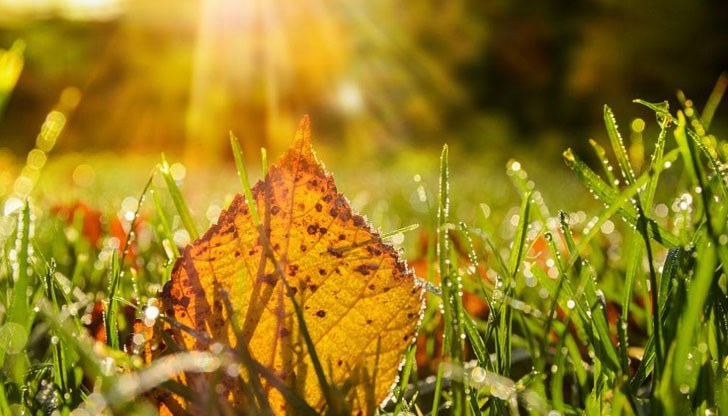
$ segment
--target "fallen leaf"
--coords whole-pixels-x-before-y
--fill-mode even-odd
[[[371,228],[363,217],[353,212],[346,198],[337,191],[334,181],[312,152],[308,119],[304,118],[292,146],[253,188],[253,199],[262,223],[257,229],[244,196],[239,194],[204,236],[186,248],[174,266],[171,279],[165,286],[160,297],[163,312],[176,324],[166,324],[165,332],[185,350],[208,350],[220,343],[240,351],[233,324],[237,322],[242,331],[242,339],[253,358],[318,412],[326,410],[326,403],[294,310],[292,298],[300,305],[315,351],[330,385],[350,387],[344,392],[351,414],[372,414],[389,393],[405,351],[415,338],[423,303],[423,289],[394,248],[383,242],[378,232]],[[242,370],[240,377],[223,376],[214,389],[227,407],[240,411],[250,405],[250,398],[243,387],[251,381],[248,371]],[[270,380],[261,376],[260,381],[274,414],[284,414],[293,410]],[[186,375],[184,380],[192,387],[210,382],[212,375]],[[232,317],[226,307],[225,296],[231,301]],[[195,413],[194,402],[187,407]]]

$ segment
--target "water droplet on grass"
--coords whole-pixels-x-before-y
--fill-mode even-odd
[[[160,312],[158,307],[154,305],[149,305],[144,311],[145,319],[152,320],[156,320],[157,316],[158,317]]]
[[[110,376],[114,374],[116,368],[116,364],[114,359],[110,357],[107,357],[102,360],[101,364],[100,369],[103,374],[107,376]]]

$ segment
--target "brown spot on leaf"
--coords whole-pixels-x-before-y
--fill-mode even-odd
[[[362,274],[363,275],[369,275],[370,273],[370,271],[367,265],[361,264],[355,268],[355,271]]]

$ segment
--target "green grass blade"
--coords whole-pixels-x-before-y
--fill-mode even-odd
[[[381,234],[381,239],[384,240],[389,239],[399,234],[403,234],[407,232],[413,231],[419,228],[419,224],[411,224],[409,225],[392,231],[386,232]]]
[[[649,212],[652,206],[660,174],[664,165],[663,158],[667,132],[667,127],[671,124],[673,119],[669,112],[669,106],[667,102],[656,104],[651,103],[641,100],[635,100],[635,102],[646,106],[655,111],[658,122],[660,126],[660,130],[655,147],[655,149],[651,157],[649,170],[654,173],[652,174],[649,183],[643,195],[642,203]]]
[[[633,183],[635,180],[635,176],[634,171],[628,157],[624,142],[618,130],[616,120],[612,111],[606,104],[604,107],[604,119],[610,141],[623,177],[628,185]]]
[[[259,227],[261,223],[256,204],[252,196],[252,191],[246,167],[244,163],[243,153],[237,138],[231,131],[230,133],[230,141],[236,165],[237,172],[245,195],[247,204],[248,204],[255,227]]]
[[[674,297],[679,296],[679,292],[680,288],[675,288],[673,282],[678,282],[678,279],[685,279],[684,273],[685,265],[690,259],[691,254],[683,248],[669,249],[663,268],[663,272],[660,283],[660,288],[658,292],[658,301],[662,320],[664,345],[668,346],[672,344],[677,333],[677,318],[672,319],[674,315],[680,311],[675,308],[670,308],[670,303]],[[656,356],[655,341],[654,333],[648,340],[644,350],[643,358],[634,376],[630,382],[630,387],[634,393],[643,385],[653,368]],[[676,299],[676,305],[683,305],[682,299]]]
[[[467,336],[470,342],[471,347],[480,367],[491,371],[495,370],[492,365],[485,341],[478,330],[476,325],[472,317],[467,314],[464,321],[464,328]]]
[[[554,365],[551,370],[552,373],[550,383],[552,399],[554,408],[561,413],[565,413],[565,405],[563,392],[564,390],[564,379],[567,373],[566,362],[567,354],[562,353],[562,349],[567,339],[571,338],[571,337],[568,331],[570,323],[570,319],[568,317],[564,323],[564,328],[555,347],[555,358]]]
[[[29,327],[27,320],[29,307],[28,302],[28,291],[32,289],[29,262],[30,232],[31,222],[30,207],[26,199],[19,217],[20,231],[16,242],[17,250],[17,270],[14,282],[9,309],[8,308],[6,322],[16,323],[21,325],[23,329],[27,331]]]
[[[647,219],[640,205],[638,207],[640,218],[637,229],[643,239],[647,260],[649,275],[649,281],[645,278],[644,286],[648,288],[650,299],[644,302],[652,307],[651,313],[646,314],[648,326],[652,330],[647,334],[654,336],[655,342],[656,359],[655,374],[657,383],[659,381],[664,361],[664,350],[662,334],[662,322],[660,312],[658,297],[659,285],[657,279],[657,273],[655,269],[654,255],[649,236],[646,227]],[[654,393],[659,390],[659,386],[655,385]]]
[[[596,222],[590,223],[590,227],[581,237],[574,247],[570,248],[570,255],[567,265],[573,265],[577,261],[577,257],[583,255],[590,245],[592,241],[600,232],[601,227],[604,223],[615,215],[619,211],[632,204],[634,195],[648,182],[650,176],[646,175],[642,175],[639,179],[622,191],[619,195],[614,198],[613,202],[606,207],[598,214]]]
[[[674,118],[669,111],[669,102],[665,101],[657,103],[653,103],[640,99],[636,99],[632,102],[645,106],[655,112],[657,122],[660,126],[661,130],[664,130],[675,122]]]
[[[151,192],[154,204],[157,214],[158,225],[157,226],[159,234],[161,234],[161,240],[167,244],[163,243],[166,252],[169,251],[168,256],[168,260],[173,260],[181,255],[174,240],[173,235],[162,206],[157,189],[152,184]]]
[[[463,368],[464,343],[461,335],[465,333],[462,327],[464,316],[460,292],[461,284],[455,275],[457,270],[452,266],[455,260],[450,247],[449,192],[448,148],[446,144],[442,151],[440,161],[438,218],[437,251],[441,280],[444,325],[443,342],[443,362],[448,361],[455,368]],[[451,387],[453,395],[452,406],[452,411],[462,415],[467,407],[467,397],[463,380],[451,379]]]
[[[701,117],[701,121],[707,131],[709,130],[717,108],[723,97],[728,86],[728,72],[723,72],[716,83],[707,101]]]
[[[727,183],[728,179],[725,174],[725,170],[720,167],[726,165],[717,159],[718,155],[708,147],[698,135],[691,130],[687,130],[688,135],[703,153],[706,157],[710,164],[723,193],[724,197],[728,199],[728,187]]]
[[[113,250],[111,262],[109,284],[109,294],[108,305],[105,318],[106,336],[106,341],[107,345],[114,349],[119,349],[118,328],[118,298],[117,298],[121,276],[121,268],[117,250]]]
[[[488,338],[494,329],[492,318],[487,320],[485,330],[486,336],[484,337],[478,330],[476,323],[471,315],[466,311],[464,311],[463,327],[472,350],[480,367],[488,371],[495,371],[497,370],[492,361],[486,347]],[[469,261],[478,282],[477,290],[479,289],[481,298],[486,302],[490,311],[496,311],[496,307],[493,301],[492,296],[488,296],[488,291],[484,283],[485,277],[477,274],[480,269],[480,264],[475,250],[470,232],[465,223],[460,222],[460,228],[466,240]],[[471,389],[470,401],[473,414],[477,414],[477,393],[476,389]],[[489,245],[493,248],[492,242],[486,236],[482,237],[489,242]],[[505,273],[505,265],[503,269]]]
[[[607,178],[607,183],[611,185],[612,187],[617,188],[619,183],[614,175],[613,168],[607,157],[605,148],[593,139],[589,139],[590,144],[594,150],[596,155],[600,162]]]
[[[695,377],[689,373],[686,365],[697,332],[700,327],[701,317],[714,277],[717,261],[717,251],[715,245],[705,240],[698,248],[697,256],[700,260],[697,264],[695,275],[688,285],[687,290],[689,294],[685,308],[681,316],[679,325],[680,335],[676,340],[672,372],[674,383],[679,386],[686,384],[692,392],[695,387]]]
[[[170,195],[184,226],[188,233],[192,241],[196,240],[200,237],[198,231],[185,200],[170,171],[169,165],[163,155],[160,170],[168,189]]]
[[[526,252],[526,239],[530,217],[531,203],[531,193],[526,193],[523,197],[520,211],[519,222],[517,227],[514,241],[509,260],[509,271],[511,278],[515,279],[524,256]]]
[[[64,346],[57,342],[52,349],[52,361],[54,370],[54,381],[63,392],[69,388],[67,379],[66,362],[66,356]],[[45,285],[46,299],[50,299],[52,309],[56,314],[60,313],[61,308],[58,301],[58,297],[56,292],[54,275],[55,271],[55,263],[51,263],[47,268],[44,281]]]
[[[586,282],[584,293],[590,309],[589,319],[590,331],[592,334],[592,344],[598,351],[602,362],[608,365],[612,371],[617,372],[620,370],[625,371],[626,369],[622,368],[618,351],[612,343],[605,310],[606,306],[603,302],[603,294],[600,293],[596,280],[596,273],[589,263],[585,263],[582,268],[586,275],[583,280]]]
[[[108,385],[109,379],[102,369],[103,358],[98,352],[99,350],[90,337],[84,333],[79,333],[75,326],[71,331],[65,321],[70,317],[66,314],[57,314],[46,299],[41,299],[38,303],[39,313],[50,326],[51,330],[59,336],[60,342],[64,347],[75,352],[79,358],[85,370],[85,375],[94,379],[99,378],[104,385]]]
[[[308,351],[311,358],[314,369],[324,397],[329,405],[335,412],[337,407],[335,405],[338,401],[334,391],[335,387],[331,386],[326,378],[324,370],[316,352],[314,344],[307,327],[302,309],[296,300],[292,296],[291,298],[297,318],[302,337],[303,337]]]
[[[30,334],[32,322],[29,318],[29,290],[33,290],[29,264],[29,257],[31,218],[29,202],[26,200],[19,214],[19,231],[16,241],[17,268],[14,272],[15,276],[14,283],[10,297],[9,306],[5,320],[0,328],[2,335],[0,339],[0,368],[5,364],[7,357],[22,352]]]
[[[568,282],[566,284],[567,293],[574,303],[579,316],[573,318],[576,325],[580,325],[590,338],[590,341],[602,363],[608,365],[609,369],[615,373],[620,371],[620,361],[616,350],[612,343],[606,316],[605,306],[603,302],[603,294],[599,293],[597,288],[596,273],[587,260],[583,260],[577,252],[575,268],[580,275],[580,288],[577,292],[582,292],[586,303],[584,307],[578,299],[577,295]],[[560,215],[560,222],[562,233],[566,241],[567,246],[570,252],[575,253],[577,249],[572,233],[565,215]]]
[[[266,415],[272,414],[272,410],[265,391],[259,379],[259,373],[254,363],[255,362],[250,352],[242,329],[227,292],[219,288],[218,291],[226,308],[232,329],[237,341],[236,349],[241,363],[248,371],[249,382],[241,382],[243,388],[246,392],[247,397],[253,397],[257,400],[258,409],[254,409]],[[243,279],[250,278],[246,274],[246,268],[241,268],[238,278]]]
[[[673,132],[673,134],[679,149],[691,183],[694,187],[698,186],[699,181],[698,178],[698,170],[694,162],[689,144],[686,129],[687,131],[687,123],[683,111],[677,111],[677,126]]]
[[[608,206],[614,203],[619,194],[607,184],[597,175],[569,149],[563,153],[567,166],[574,172],[580,180],[594,195],[598,199]],[[673,248],[680,245],[679,239],[652,220],[648,220],[647,230],[651,238],[668,248]],[[629,204],[617,210],[621,217],[629,224],[636,227],[638,219],[637,209]]]
[[[413,367],[416,367],[415,355],[416,349],[415,345],[409,347],[405,355],[405,360],[402,369],[402,373],[397,391],[395,391],[396,405],[394,410],[394,414],[400,414],[405,411],[408,411],[409,409],[405,400],[405,395],[412,372]]]

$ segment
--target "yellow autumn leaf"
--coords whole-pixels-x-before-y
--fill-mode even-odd
[[[423,302],[423,290],[393,247],[383,242],[378,232],[371,228],[363,217],[353,212],[346,198],[337,191],[333,178],[316,158],[311,147],[308,118],[304,118],[292,146],[269,170],[267,176],[253,187],[252,195],[261,223],[257,228],[244,195],[238,195],[204,236],[186,248],[174,267],[171,280],[166,284],[160,298],[162,309],[169,319],[164,329],[179,346],[188,350],[209,350],[215,342],[239,350],[238,339],[242,339],[253,360],[269,370],[269,377],[255,375],[274,414],[284,414],[293,410],[275,385],[281,383],[319,412],[329,410],[308,349],[294,310],[293,299],[300,306],[308,332],[328,384],[343,388],[345,405],[352,414],[372,414],[389,393],[405,351],[415,338]],[[214,381],[218,398],[230,409],[243,412],[250,404],[250,374],[243,365],[240,376],[226,376]],[[205,408],[197,403],[185,403],[177,396],[166,394],[162,409],[173,414],[185,408],[194,414]],[[210,388],[211,375],[185,374],[179,379],[195,391]],[[234,323],[242,330],[242,337],[235,336]]]

